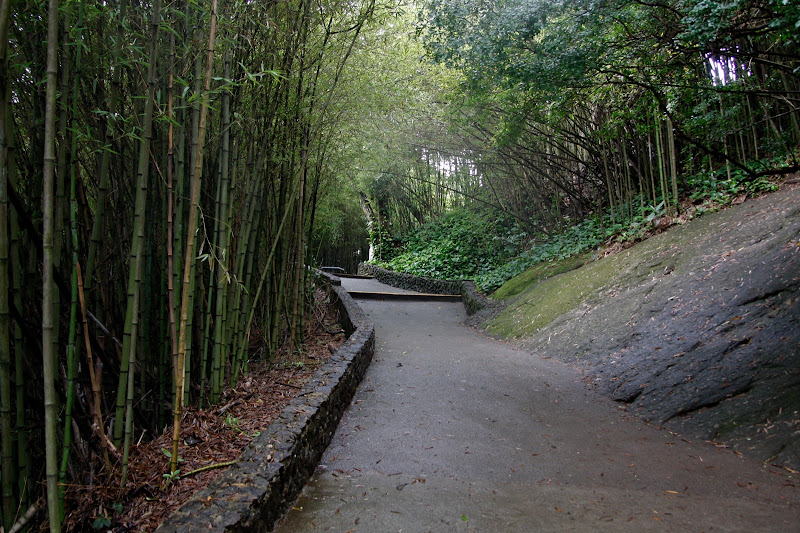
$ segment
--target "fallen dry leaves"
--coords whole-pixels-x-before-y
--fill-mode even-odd
[[[225,391],[218,404],[202,410],[192,407],[185,408],[182,421],[180,457],[181,478],[169,481],[169,458],[163,451],[171,449],[171,427],[166,427],[160,436],[150,441],[146,437],[132,448],[128,483],[124,491],[118,488],[118,472],[113,476],[98,476],[93,486],[70,485],[67,490],[66,513],[63,529],[69,531],[152,531],[196,492],[205,487],[226,469],[216,467],[235,460],[259,432],[264,431],[315,372],[346,339],[340,327],[327,317],[307,335],[304,353],[277,364],[272,369],[263,363],[251,364],[249,371],[236,386]]]

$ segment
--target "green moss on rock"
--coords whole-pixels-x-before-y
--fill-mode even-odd
[[[509,280],[505,283],[492,294],[493,298],[503,301],[518,295],[528,288],[532,285],[548,278],[579,268],[592,258],[592,253],[585,253],[576,255],[560,261],[548,261],[540,263]]]

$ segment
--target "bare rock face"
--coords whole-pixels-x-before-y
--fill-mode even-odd
[[[720,212],[704,216],[619,253],[607,283],[571,311],[560,316],[523,343],[532,351],[577,364],[587,371],[587,381],[644,418],[664,424],[690,438],[714,440],[753,456],[796,470],[800,468],[800,188],[787,189]],[[580,276],[585,267],[563,276]]]

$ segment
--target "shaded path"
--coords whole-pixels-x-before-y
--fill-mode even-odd
[[[460,303],[364,301],[359,303],[376,325],[376,356],[321,465],[278,531],[525,531],[540,530],[677,531],[793,531],[800,522],[800,495],[795,480],[708,444],[686,442],[679,437],[626,416],[612,403],[587,390],[575,369],[486,338],[462,325],[464,309]],[[348,289],[360,280],[342,280]]]

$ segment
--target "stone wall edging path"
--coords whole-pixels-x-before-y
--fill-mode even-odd
[[[196,494],[167,519],[156,531],[160,533],[191,531],[241,531],[270,530],[295,500],[315,469],[334,434],[342,415],[347,408],[373,357],[375,342],[374,326],[343,287],[338,277],[320,273],[330,285],[338,307],[341,325],[349,335],[348,339],[303,388],[299,395],[286,406],[276,420],[250,444],[233,466]]]
[[[374,265],[366,263],[360,263],[358,269],[358,275],[370,275],[381,282],[394,287],[426,293],[435,294],[460,294],[468,315],[473,315],[485,309],[493,309],[502,305],[498,302],[493,301],[481,294],[474,282],[470,280],[443,280],[393,271]]]

